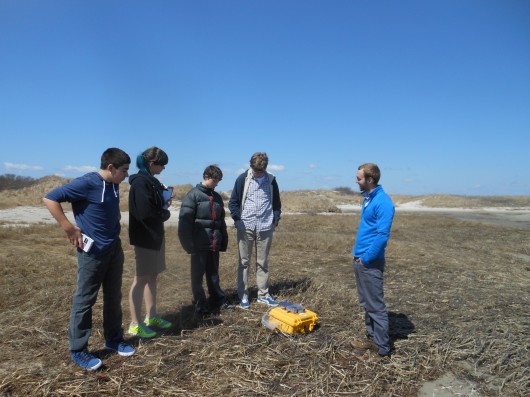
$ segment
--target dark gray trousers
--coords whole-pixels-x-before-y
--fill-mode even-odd
[[[353,260],[353,266],[356,279],[356,283],[358,294],[359,304],[365,311],[365,319],[366,331],[368,335],[373,336],[375,342],[379,347],[379,354],[386,355],[390,353],[389,322],[387,309],[384,300],[384,274],[385,260],[381,259],[373,262],[368,265],[358,263]]]
[[[124,256],[121,244],[119,239],[110,250],[100,257],[91,256],[79,249],[77,253],[78,262],[77,277],[77,288],[73,297],[70,320],[69,333],[70,350],[76,351],[86,349],[92,328],[92,308],[96,301],[100,287],[102,287],[103,295],[103,324],[105,341],[123,338],[121,299],[121,291]]]

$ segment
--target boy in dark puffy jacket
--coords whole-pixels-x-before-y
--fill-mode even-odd
[[[226,301],[225,295],[219,284],[219,265],[220,251],[225,252],[228,244],[228,237],[225,216],[224,204],[221,197],[214,189],[222,179],[223,173],[217,165],[210,165],[203,171],[203,181],[190,190],[183,199],[179,215],[178,235],[182,246],[187,253],[191,254],[191,285],[195,309],[198,314],[209,314],[209,308],[214,310],[229,307]],[[203,280],[205,273],[209,297],[209,307],[203,287]]]

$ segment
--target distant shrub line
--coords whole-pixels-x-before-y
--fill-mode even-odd
[[[40,179],[36,179],[31,177],[19,176],[12,174],[5,174],[0,176],[0,191],[14,189],[19,189],[32,186],[39,183]]]
[[[352,189],[352,188],[344,186],[340,186],[342,187],[336,187],[334,190],[341,193],[350,195],[354,195],[355,193]]]

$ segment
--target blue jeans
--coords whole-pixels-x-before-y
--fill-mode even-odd
[[[122,278],[124,259],[121,243],[118,239],[113,247],[98,257],[92,256],[78,249],[77,256],[78,261],[77,280],[77,288],[73,298],[69,330],[69,338],[70,350],[79,351],[87,348],[92,328],[92,307],[96,302],[100,286],[103,291],[103,321],[104,335],[106,342],[123,338],[121,299]]]
[[[365,309],[365,322],[367,334],[373,337],[375,342],[379,347],[379,354],[386,355],[390,353],[389,322],[387,309],[384,301],[383,278],[385,263],[385,259],[379,259],[367,265],[358,263],[353,260],[353,266],[355,274],[359,301],[360,306]]]

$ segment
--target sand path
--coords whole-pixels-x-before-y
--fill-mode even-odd
[[[434,213],[453,217],[464,220],[473,221],[477,221],[507,227],[526,230],[530,230],[530,207],[521,208],[487,207],[475,209],[453,208],[439,208],[423,207],[420,201],[414,201],[402,204],[396,207],[396,213],[408,213],[415,212]],[[22,206],[14,208],[4,209],[0,210],[0,222],[5,223],[23,225],[38,223],[54,223],[56,222],[45,207]],[[178,223],[179,206],[170,207],[171,217],[165,224],[169,226],[176,226]],[[337,205],[337,207],[344,213],[354,213],[359,211],[359,205],[348,205]],[[122,222],[128,224],[128,212],[122,212]],[[71,211],[66,213],[68,218],[73,222],[73,215]],[[232,225],[231,217],[227,217],[227,224]],[[284,212],[283,215],[289,215]]]

